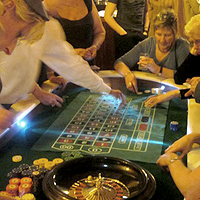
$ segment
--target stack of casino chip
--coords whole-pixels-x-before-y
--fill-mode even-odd
[[[7,186],[6,191],[0,191],[8,194],[11,196],[15,196],[19,195],[21,198],[24,194],[28,193],[32,193],[35,194],[41,187],[42,181],[47,171],[51,170],[54,166],[61,164],[64,160],[61,158],[56,158],[52,160],[54,161],[50,161],[46,158],[40,158],[38,159],[33,161],[33,165],[24,164],[18,165],[20,166],[13,169],[12,170],[12,171],[7,174],[7,178],[9,179],[9,183]],[[16,160],[14,159],[13,163]]]

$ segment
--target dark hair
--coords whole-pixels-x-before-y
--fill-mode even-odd
[[[172,30],[174,34],[175,35],[177,31],[177,19],[176,15],[172,9],[164,10],[157,14],[156,18],[155,16],[153,27],[154,25],[154,31],[155,31],[160,28],[167,28]]]

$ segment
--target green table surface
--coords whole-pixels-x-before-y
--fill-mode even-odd
[[[11,171],[14,168],[19,166],[19,164],[26,163],[30,165],[36,159],[45,157],[51,160],[58,157],[61,157],[61,153],[57,152],[35,151],[31,150],[32,147],[45,131],[57,118],[65,107],[74,99],[77,94],[76,92],[68,92],[67,95],[71,96],[64,104],[62,108],[54,108],[47,106],[40,105],[32,111],[29,115],[24,118],[28,123],[26,128],[17,131],[13,130],[11,131],[16,133],[15,134],[10,141],[5,144],[0,150],[0,190],[5,190],[6,185],[8,184],[7,173]],[[169,105],[169,110],[168,114],[164,139],[164,144],[162,148],[162,154],[168,146],[181,137],[186,134],[187,108],[186,103],[179,99],[173,99]],[[183,197],[178,190],[173,181],[169,173],[163,171],[156,164],[140,162],[134,162],[149,171],[155,177],[157,186],[155,193],[152,199],[155,200],[183,200]],[[170,130],[170,121],[175,121],[179,121],[179,127],[178,131],[174,132]],[[12,162],[12,157],[15,155],[22,155],[23,159],[21,163],[16,163]],[[36,195],[37,200],[47,200],[41,189]]]

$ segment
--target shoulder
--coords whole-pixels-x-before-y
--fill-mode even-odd
[[[176,41],[176,50],[185,51],[189,53],[189,45],[187,40],[183,38],[178,38]]]
[[[181,37],[177,39],[176,42],[177,45],[181,45],[189,47],[188,41],[185,39]]]

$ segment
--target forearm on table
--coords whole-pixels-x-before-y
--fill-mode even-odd
[[[124,62],[120,62],[118,63],[114,66],[114,67],[116,71],[124,77],[128,75],[130,73],[132,73],[128,66],[123,63]]]

